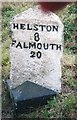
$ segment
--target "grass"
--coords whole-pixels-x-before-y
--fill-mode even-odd
[[[77,88],[77,81],[75,80],[73,80],[75,79],[70,76],[68,76],[68,78],[66,82],[65,82],[70,88],[75,89]]]
[[[67,118],[77,118],[77,99],[76,95],[77,89],[76,72],[76,59],[75,61],[76,54],[76,50],[77,50],[75,41],[74,39],[76,35],[75,20],[76,19],[75,15],[77,10],[76,11],[76,6],[73,2],[73,4],[69,5],[63,10],[59,12],[55,13],[61,18],[63,22],[66,27],[64,30],[65,39],[64,40],[64,54],[62,60],[62,93],[55,97],[49,101],[48,100],[48,104],[42,107],[37,108],[34,112],[32,112],[29,114],[25,114],[19,115],[19,117],[30,118]],[[36,3],[23,3],[23,1],[21,5],[21,3],[3,3],[2,12],[2,41],[2,63],[1,61],[2,68],[2,72],[3,88],[2,97],[3,111],[3,115],[5,118],[10,115],[11,117],[11,107],[8,95],[7,94],[5,83],[5,80],[9,78],[10,74],[10,50],[11,36],[9,27],[9,23],[11,20],[12,16],[16,15],[16,14],[21,12],[29,8],[30,7],[31,7]],[[72,33],[71,31],[72,29]],[[8,114],[7,112],[8,110]]]

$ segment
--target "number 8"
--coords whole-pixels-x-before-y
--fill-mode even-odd
[[[39,33],[36,32],[34,35],[34,40],[38,42],[40,40]]]

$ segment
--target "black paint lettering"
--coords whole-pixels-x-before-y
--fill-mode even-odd
[[[45,50],[47,50],[49,45],[44,43],[43,46]]]
[[[37,56],[37,58],[41,58],[42,54],[39,50],[36,54]]]
[[[53,30],[51,31],[55,31],[55,29],[58,33],[58,26],[54,26],[53,24],[52,28],[53,26]]]
[[[23,46],[23,48],[28,48],[28,47],[24,41]]]
[[[11,48],[13,45],[15,45],[16,41],[17,40],[12,40]]]
[[[42,48],[42,44],[40,43],[38,43],[37,46],[38,49],[41,49]]]
[[[32,51],[30,53],[31,55],[29,56],[33,58],[36,57],[40,59],[42,55],[42,53],[40,51],[36,52]]]
[[[26,30],[24,29],[29,30],[39,31],[38,30],[42,31],[46,30],[48,32],[53,31],[51,32],[57,31],[58,33],[59,26],[57,25],[43,25],[39,24],[41,25],[35,24],[26,24],[22,23],[18,24],[19,23],[13,23],[13,29],[19,29]]]
[[[30,24],[27,24],[27,30],[32,30],[32,26],[31,28]]]
[[[29,41],[29,49],[32,48],[36,49],[36,42],[30,43]]]
[[[41,26],[41,31],[45,31],[44,30],[45,25],[39,25],[40,28]]]
[[[30,52],[31,56],[30,57],[34,58],[35,56],[35,52],[33,51]]]
[[[37,31],[34,35],[34,40],[38,42],[40,40],[39,33]]]
[[[20,42],[18,42],[18,45],[17,43],[16,48],[20,47],[22,50],[22,46]]]
[[[50,44],[52,50],[55,48],[53,47],[57,44]]]
[[[18,23],[13,23],[13,29],[19,29]]]
[[[50,32],[52,28],[51,27],[49,24],[46,28],[47,31]]]
[[[37,26],[39,25],[35,24],[34,25],[34,29],[32,30],[38,31],[38,27]]]
[[[25,24],[20,24],[20,29],[25,30]]]
[[[56,45],[56,50],[60,49],[61,51],[61,45]]]

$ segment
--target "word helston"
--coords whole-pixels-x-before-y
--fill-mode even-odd
[[[54,44],[50,43],[52,44],[47,43],[43,43],[37,42],[39,43],[33,42],[28,42],[30,43],[22,42],[18,41],[20,42],[15,41],[17,40],[12,40],[12,45],[10,46],[22,49],[24,48],[29,49],[33,49],[31,48],[36,49],[42,50],[40,49],[48,50],[49,48],[53,50],[61,50],[62,49],[62,45],[60,44]]]
[[[26,24],[22,23],[18,24],[19,23],[13,23],[12,25],[12,29],[26,30],[40,31],[52,32],[50,31],[54,32],[55,30],[57,33],[59,28],[58,25],[43,25],[45,24],[41,25],[43,24],[37,25],[39,24],[32,24],[34,25],[30,24]]]

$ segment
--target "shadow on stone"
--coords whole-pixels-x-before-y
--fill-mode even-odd
[[[24,82],[23,84],[19,86],[14,89],[10,89],[10,80],[7,80],[6,83],[7,88],[8,92],[10,95],[10,96],[12,103],[14,114],[18,115],[16,114],[21,113],[29,113],[35,110],[37,107],[42,106],[46,104],[47,104],[47,101],[52,97],[53,99],[53,96],[56,96],[56,92],[54,92],[54,91],[41,86],[36,84],[29,81]]]

